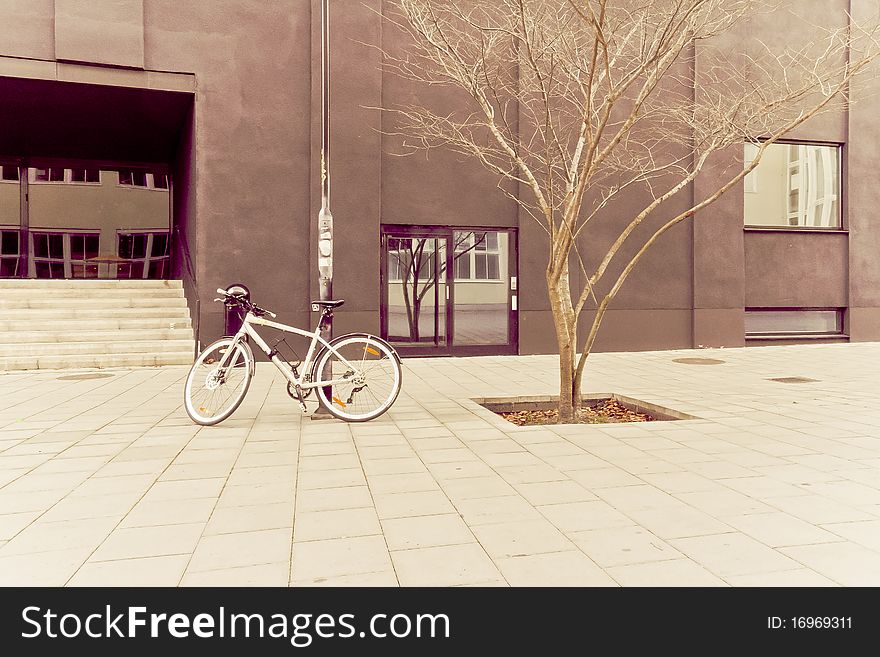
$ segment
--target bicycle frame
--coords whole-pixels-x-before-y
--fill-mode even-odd
[[[320,336],[321,327],[320,323],[313,333],[288,325],[258,317],[248,312],[245,317],[241,328],[233,339],[233,344],[238,344],[245,335],[250,336],[276,367],[289,382],[303,390],[307,390],[318,387],[349,383],[351,379],[335,379],[317,382],[307,382],[305,378],[311,369],[316,350],[316,345],[320,344],[335,354],[344,364],[355,372],[360,372],[359,368],[348,361],[332,346]],[[311,339],[308,351],[305,358],[302,362],[302,369],[299,376],[295,376],[289,364],[279,356],[277,351],[269,346],[256,331],[254,326],[265,326],[279,330],[283,332],[297,334]],[[219,363],[218,367],[227,367],[227,362],[234,350],[230,348]]]

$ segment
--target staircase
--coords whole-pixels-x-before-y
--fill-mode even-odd
[[[169,280],[55,280],[0,279],[0,371],[40,369],[129,367],[182,364],[192,364],[194,345],[192,325],[181,282]]]

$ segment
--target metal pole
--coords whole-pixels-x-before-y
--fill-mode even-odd
[[[321,11],[321,46],[322,58],[321,67],[322,89],[322,126],[321,169],[321,208],[318,215],[318,252],[319,298],[322,302],[332,300],[333,259],[333,219],[330,209],[330,94],[329,77],[330,73],[329,32],[329,0],[322,0]],[[329,341],[332,337],[332,319],[327,319],[322,330],[322,337]],[[329,388],[325,390],[326,398],[332,398],[332,392]],[[330,378],[330,373],[325,371],[324,376]]]
[[[322,205],[318,217],[318,260],[320,299],[324,301],[332,300],[333,254],[333,219],[330,209],[330,118],[329,114],[330,104],[329,73],[329,0],[322,0],[322,119],[321,178],[322,192]]]

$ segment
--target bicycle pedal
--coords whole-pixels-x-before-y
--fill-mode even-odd
[[[303,413],[305,413],[307,412],[307,408],[305,403],[304,402],[300,402],[300,406]]]

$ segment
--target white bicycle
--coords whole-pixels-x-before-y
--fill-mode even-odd
[[[287,393],[298,401],[303,412],[307,411],[305,401],[314,389],[321,405],[333,416],[351,422],[368,421],[381,415],[391,407],[400,392],[402,381],[402,370],[399,356],[392,346],[380,338],[364,333],[354,333],[343,335],[328,342],[320,334],[325,324],[332,316],[332,311],[343,304],[342,300],[312,302],[312,309],[321,313],[317,328],[313,333],[266,319],[276,315],[251,303],[246,296],[218,289],[221,299],[228,308],[239,308],[246,313],[240,330],[232,337],[225,337],[211,344],[198,356],[187,377],[184,394],[186,411],[193,421],[202,425],[214,425],[229,417],[243,401],[255,371],[255,359],[245,336],[253,340],[288,381]],[[256,332],[255,326],[264,326],[312,338],[303,362],[288,362]]]

